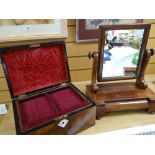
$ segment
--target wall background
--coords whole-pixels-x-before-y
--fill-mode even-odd
[[[99,50],[98,49],[98,44],[97,42],[83,43],[76,43],[76,20],[72,19],[69,19],[68,22],[68,37],[69,38],[65,39],[67,51],[68,58],[70,70],[71,78],[72,81],[81,81],[90,80],[91,76],[92,60],[93,59],[89,60],[87,56],[89,51]],[[1,63],[0,65],[0,103],[9,103],[11,100],[10,95],[4,74],[2,68]],[[155,19],[148,19],[143,21],[145,22],[143,23],[151,23],[151,29],[147,46],[148,50],[150,48],[154,48],[155,50]],[[47,39],[49,40],[45,40],[25,41],[20,42],[4,43],[0,43],[0,47],[15,45],[29,44],[33,42],[34,43],[44,42],[57,41],[53,39]],[[155,54],[151,59],[148,66],[147,65],[146,74],[155,74]]]

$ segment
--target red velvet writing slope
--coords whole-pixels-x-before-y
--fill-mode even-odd
[[[65,58],[64,53],[64,44],[53,44],[37,48],[15,48],[9,49],[4,52],[4,59],[7,69],[12,90],[14,96],[29,92],[64,82],[69,80]],[[90,103],[78,95],[76,91],[72,87],[68,87],[62,88],[55,91],[51,91],[22,100],[16,101],[16,105],[18,114],[20,128],[21,132],[23,132],[40,125],[48,122],[59,116],[72,112],[75,110],[88,106]]]
[[[64,56],[64,45],[58,44],[60,45],[51,45],[38,48],[32,48],[14,49],[10,49],[4,53],[4,60],[6,64],[9,75],[10,80],[12,89],[13,91],[13,95],[18,95],[29,92],[46,87],[63,82],[68,80],[68,78],[65,59]]]

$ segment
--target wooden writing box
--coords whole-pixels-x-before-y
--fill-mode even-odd
[[[5,48],[1,49],[1,55],[2,63],[11,95],[12,99],[16,129],[16,134],[76,134],[82,131],[95,124],[96,110],[95,104],[92,102],[71,83],[68,64],[65,43],[63,42],[55,42],[51,43],[13,47]]]

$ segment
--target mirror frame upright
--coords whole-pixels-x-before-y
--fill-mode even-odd
[[[98,60],[99,58],[98,65],[98,69],[97,76],[98,82],[110,81],[119,80],[136,79],[137,79],[136,84],[138,87],[142,88],[146,88],[147,86],[144,81],[144,74],[146,67],[151,55],[153,54],[153,51],[147,51],[146,48],[147,42],[149,35],[151,24],[132,24],[124,25],[126,24],[122,24],[120,25],[100,25],[99,30],[99,42],[98,53],[99,55]],[[111,77],[102,77],[103,65],[104,59],[103,61],[104,49],[103,51],[105,44],[105,32],[109,30],[124,30],[127,29],[144,29],[143,39],[141,45],[140,53],[138,62],[136,70],[136,75],[134,76],[129,76],[125,77],[121,76]]]

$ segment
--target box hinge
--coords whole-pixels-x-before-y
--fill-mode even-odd
[[[41,47],[40,46],[40,44],[33,44],[28,46],[31,48]]]
[[[65,87],[63,86],[67,86],[67,83],[61,83],[60,86]]]
[[[22,99],[26,98],[26,94],[21,94],[23,95],[19,95],[18,98],[19,100]]]

